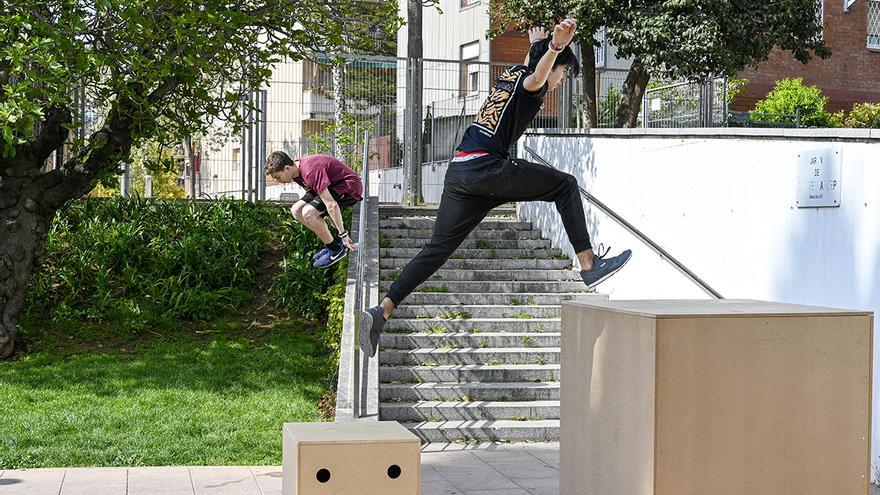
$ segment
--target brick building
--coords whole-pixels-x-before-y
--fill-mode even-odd
[[[833,112],[843,109],[849,110],[854,103],[871,102],[880,102],[880,0],[824,0],[823,13],[824,28],[823,36],[833,55],[827,60],[815,59],[805,65],[797,61],[793,56],[775,48],[768,60],[760,64],[757,69],[743,71],[740,75],[749,81],[749,89],[736,99],[732,107],[736,110],[749,110],[773,88],[776,81],[784,78],[803,77],[806,84],[818,86],[829,99],[826,109]]]

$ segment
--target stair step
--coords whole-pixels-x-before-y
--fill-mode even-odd
[[[571,262],[567,260],[547,259],[449,259],[442,267],[442,269],[473,270],[554,270],[564,270],[571,268]],[[410,260],[403,258],[382,258],[379,266],[384,270],[401,270]]]
[[[433,230],[436,222],[435,218],[413,217],[388,217],[380,220],[380,228],[383,231],[387,229],[428,229]],[[484,219],[476,228],[480,230],[496,230],[500,229],[515,230],[533,230],[533,226],[531,222],[521,221],[514,219],[503,220],[495,219]]]
[[[459,402],[427,401],[411,403],[379,403],[379,410],[380,419],[407,422],[425,421],[430,422],[487,420],[511,420],[515,421],[534,420],[559,419],[559,401],[490,402]]]
[[[542,239],[519,239],[515,240],[483,239],[466,239],[459,247],[459,249],[476,249],[480,248],[488,250],[513,249],[550,249],[552,246],[550,240]],[[389,243],[389,247],[400,248],[413,248],[422,249],[427,243],[429,239],[413,239],[397,238],[392,240],[388,238],[385,242]],[[532,255],[522,255],[525,256],[534,256]]]
[[[431,281],[496,281],[500,282],[513,281],[571,281],[580,280],[579,273],[572,270],[555,269],[535,270],[470,270],[440,269],[432,276]],[[401,270],[395,269],[380,269],[380,280],[394,280]]]
[[[543,236],[541,230],[487,229],[481,229],[478,227],[469,234],[466,238],[473,239],[492,239],[505,240],[528,239],[542,239]],[[394,238],[423,239],[430,239],[433,233],[433,229],[415,228],[410,229],[390,228],[382,228],[381,233],[386,238],[390,238],[393,246]]]
[[[607,296],[591,292],[555,293],[487,293],[448,292],[416,292],[407,297],[404,304],[408,306],[454,304],[471,305],[475,304],[488,305],[508,304],[516,306],[541,305],[560,305],[565,301],[586,303],[598,299],[606,299]]]
[[[479,420],[477,421],[450,421],[444,422],[402,423],[425,443],[485,442],[513,441],[528,442],[555,442],[559,440],[559,420],[512,421],[508,420]]]
[[[568,260],[569,258],[563,255],[561,250],[557,249],[459,249],[452,255],[451,259],[514,259],[528,256],[529,257],[535,256],[539,259],[551,259],[555,257]],[[413,248],[393,247],[395,241],[391,240],[391,247],[380,249],[380,259],[385,258],[402,258],[411,259],[421,252],[421,248]],[[427,243],[427,238],[418,242]]]
[[[426,382],[453,382],[457,383],[470,382],[554,382],[559,381],[560,373],[560,364],[554,364],[538,365],[534,364],[524,365],[449,365],[427,366],[380,366],[379,371],[379,382],[417,383]]]
[[[438,206],[416,207],[407,207],[396,205],[382,205],[379,209],[379,214],[381,218],[396,217],[406,217],[415,216],[436,217],[438,212]],[[510,206],[500,206],[490,211],[486,218],[496,216],[501,217],[515,217],[517,213],[515,205]]]
[[[588,289],[582,281],[450,281],[441,281],[431,280],[425,282],[417,288],[415,292],[429,292],[440,291],[486,293],[524,293],[542,291],[546,293],[561,293],[576,292],[595,293],[593,289]],[[387,292],[392,282],[383,280],[380,284],[380,291]]]
[[[434,364],[443,365],[458,364],[462,365],[477,364],[558,364],[560,360],[560,347],[552,347],[534,348],[528,347],[507,347],[503,348],[423,348],[407,350],[381,349],[379,356],[381,365],[430,365]]]
[[[406,334],[384,332],[380,338],[380,347],[387,349],[401,349],[439,348],[445,346],[473,348],[539,347],[559,347],[561,334],[549,332],[531,333],[510,333],[506,332],[490,333],[471,333],[467,332],[447,333],[412,333]]]
[[[400,318],[417,318],[435,320],[482,318],[505,318],[522,319],[545,318],[560,318],[561,305],[459,305],[455,304],[439,305],[411,305],[405,304],[395,310],[394,316]]]
[[[393,317],[388,322],[385,328],[385,332],[405,333],[412,332],[468,332],[476,334],[486,332],[531,333],[546,332],[560,332],[561,324],[558,318],[515,319],[511,318],[476,318],[457,320],[418,319],[412,318],[406,319]]]
[[[545,400],[559,400],[559,382],[527,382],[481,383],[475,382],[463,383],[426,382],[414,384],[382,384],[379,389],[379,400],[383,402],[413,402],[425,400],[434,401],[460,401],[464,402],[479,401],[522,401]]]

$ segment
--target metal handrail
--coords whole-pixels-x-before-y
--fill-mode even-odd
[[[358,246],[356,258],[355,306],[354,311],[354,324],[355,332],[359,332],[361,312],[366,309],[364,303],[364,273],[365,269],[364,250],[366,246],[366,221],[368,205],[369,186],[369,170],[368,166],[369,144],[369,131],[364,131],[364,142],[362,168],[362,199],[359,211],[358,224]],[[353,342],[353,362],[354,376],[352,400],[353,419],[357,419],[361,417],[360,397],[361,375],[364,371],[363,367],[359,366],[360,362],[358,339],[356,333]]]
[[[724,299],[722,295],[716,291],[669,253],[646,235],[582,187],[579,186],[580,193],[589,202],[594,205],[601,211],[610,217],[648,246],[682,273],[707,293],[717,299]],[[549,162],[542,157],[533,149],[526,145],[522,147],[543,165],[551,168],[555,168]]]

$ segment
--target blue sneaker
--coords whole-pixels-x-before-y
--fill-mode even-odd
[[[317,252],[317,253],[313,254],[312,258],[313,262],[316,262],[327,252],[331,250],[325,246],[324,248]]]
[[[348,249],[344,245],[340,245],[339,250],[335,251],[329,249],[312,265],[316,268],[327,268],[337,263],[343,259],[348,255]]]
[[[622,268],[629,260],[632,254],[631,250],[626,250],[614,257],[610,258],[606,257],[611,248],[607,248],[602,254],[594,255],[594,262],[592,270],[581,270],[580,274],[584,282],[588,288],[592,288],[604,281]],[[598,250],[601,252],[603,246],[600,245]]]

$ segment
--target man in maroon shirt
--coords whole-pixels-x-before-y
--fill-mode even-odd
[[[349,250],[357,250],[357,245],[352,242],[342,220],[342,210],[351,207],[362,199],[362,182],[358,174],[339,160],[329,155],[318,154],[292,159],[285,152],[275,151],[268,156],[266,167],[266,173],[278,182],[284,183],[295,182],[307,190],[306,194],[290,208],[295,219],[315,233],[326,246],[313,256],[314,268],[325,268],[337,263],[346,257]],[[332,235],[323,217],[329,216],[339,236]]]

